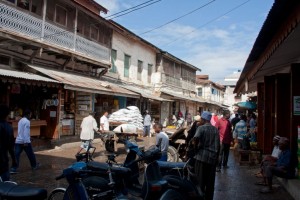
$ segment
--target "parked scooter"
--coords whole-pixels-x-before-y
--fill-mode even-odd
[[[28,186],[18,185],[14,182],[9,181],[3,182],[0,179],[0,199],[3,200],[43,200],[47,199],[47,191],[46,189]]]
[[[175,162],[177,163],[172,162],[158,161],[158,164],[163,175],[163,179],[167,180],[168,182],[168,188],[175,190],[180,193],[183,198],[183,199],[188,200],[200,200],[204,199],[204,195],[202,191],[196,187],[197,183],[197,181],[191,165],[190,166],[190,162],[193,160],[188,160],[186,163],[182,162]]]
[[[156,160],[160,158],[161,152],[159,148],[150,149],[144,152],[141,152],[137,145],[128,141],[124,141],[128,150],[125,162],[121,165],[113,164],[114,162],[115,155],[109,155],[107,163],[93,162],[95,161],[87,162],[79,162],[88,173],[80,175],[80,177],[68,176],[69,170],[64,170],[64,174],[68,174],[61,177],[66,177],[70,185],[66,190],[59,188],[55,189],[50,195],[52,197],[59,195],[63,196],[63,200],[70,200],[65,196],[68,190],[76,189],[75,194],[79,191],[83,194],[82,185],[84,186],[89,199],[118,199],[123,198],[128,192],[132,194],[147,200],[150,199],[159,199],[167,189],[167,181],[163,180]],[[144,182],[140,185],[138,172],[139,168],[138,162],[144,162],[148,164],[145,170],[143,178],[144,178]],[[80,187],[80,190],[75,188]],[[78,180],[79,177],[82,180]],[[84,194],[82,198],[84,199]]]
[[[166,192],[167,181],[163,180],[160,171],[159,167],[156,161],[158,159],[161,157],[161,152],[158,148],[150,149],[144,152],[140,151],[137,145],[127,140],[123,141],[124,142],[127,149],[128,149],[128,153],[125,160],[124,164],[114,164],[115,155],[110,155],[108,158],[108,163],[90,162],[87,163],[87,169],[97,172],[105,172],[94,176],[88,176],[82,179],[84,184],[89,186],[87,189],[88,193],[93,194],[97,193],[97,189],[101,187],[102,183],[97,181],[98,177],[106,179],[107,177],[105,171],[108,166],[104,164],[109,164],[111,167],[113,179],[115,180],[115,188],[117,193],[121,193],[125,195],[129,192],[131,195],[143,198],[144,199],[159,199],[165,190]],[[144,182],[140,183],[139,178],[140,180],[139,165],[140,162],[144,162],[148,164],[146,168],[143,176]]]

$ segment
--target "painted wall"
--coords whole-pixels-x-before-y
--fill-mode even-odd
[[[152,86],[153,80],[155,79],[154,72],[155,74],[156,57],[156,53],[154,50],[138,41],[124,36],[114,31],[112,41],[112,49],[117,50],[117,58],[115,63],[117,70],[115,74],[108,72],[108,75],[115,76],[126,82],[130,82],[145,86]],[[130,60],[129,77],[124,77],[124,60],[125,54],[130,56],[131,58]],[[141,76],[141,80],[137,80],[138,68],[138,60],[143,61],[143,68]],[[152,68],[151,83],[148,82],[148,64],[152,64]]]

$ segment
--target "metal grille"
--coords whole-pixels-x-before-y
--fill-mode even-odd
[[[110,50],[106,47],[77,35],[74,41],[75,34],[72,32],[63,29],[51,23],[45,22],[44,32],[44,36],[42,39],[42,20],[31,15],[27,13],[21,11],[13,7],[8,6],[4,4],[0,3],[0,28],[22,35],[29,37],[33,40],[43,41],[44,43],[53,44],[62,48],[67,49],[70,51],[81,53],[85,56],[101,62],[105,61],[108,62],[110,61]]]

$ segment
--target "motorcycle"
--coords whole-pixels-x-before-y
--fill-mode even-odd
[[[204,195],[202,191],[196,187],[197,183],[196,177],[193,171],[193,164],[191,164],[192,160],[191,159],[186,162],[187,163],[181,162],[176,162],[176,163],[161,161],[157,161],[164,179],[168,181],[168,188],[171,189],[176,190],[183,198],[181,199],[188,200],[202,200],[204,199]]]
[[[42,188],[32,187],[28,186],[18,185],[14,182],[9,181],[3,182],[0,179],[0,199],[3,200],[43,200],[47,199],[47,190]]]
[[[158,163],[155,161],[161,157],[161,149],[155,148],[142,152],[136,144],[126,140],[124,143],[128,151],[124,164],[114,164],[116,155],[114,154],[108,155],[108,161],[105,163],[96,162],[92,161],[88,162],[77,162],[80,163],[84,163],[84,168],[89,172],[85,176],[81,176],[82,183],[88,195],[89,199],[118,199],[129,193],[134,196],[140,197],[144,199],[158,199],[166,192],[167,186],[167,181],[163,180],[160,171]],[[139,162],[144,162],[148,164],[146,167],[142,178],[144,179],[143,183],[140,183],[139,170]],[[51,196],[57,195],[59,194],[65,198],[65,192],[69,191],[67,189],[58,188],[51,192]]]

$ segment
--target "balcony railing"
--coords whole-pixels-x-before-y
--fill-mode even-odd
[[[173,77],[163,73],[162,76],[162,83],[164,83],[168,85],[175,86],[186,90],[195,91],[195,83],[189,81],[181,80],[177,78]]]
[[[98,61],[103,61],[110,62],[110,50],[106,47],[82,37],[74,34],[74,33],[66,30],[47,22],[43,23],[43,20],[21,11],[13,7],[0,3],[0,32],[1,29],[13,32],[30,38],[44,43],[50,45],[54,45],[72,52],[79,53],[83,56]],[[43,29],[44,31],[44,35],[42,35]]]

